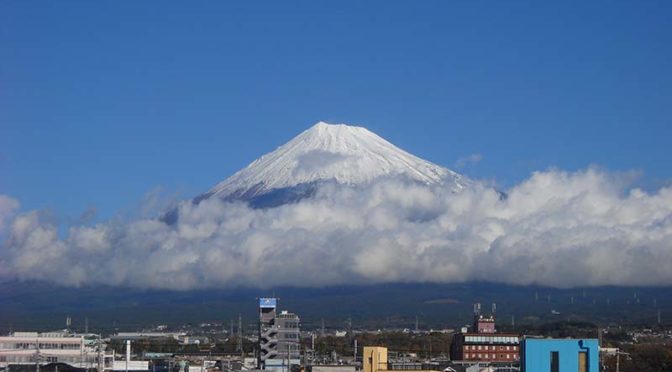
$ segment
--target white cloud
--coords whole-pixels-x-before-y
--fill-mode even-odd
[[[18,209],[19,205],[18,201],[5,195],[0,194],[0,233],[1,235],[5,227],[5,224],[8,219],[12,217],[16,209]]]
[[[58,237],[57,228],[31,212],[16,216],[7,229],[7,239],[1,249],[0,276],[27,279],[43,279],[67,285],[102,284],[181,289],[209,287],[294,285],[311,286],[351,283],[404,282],[454,282],[480,280],[518,284],[538,284],[563,287],[597,285],[672,285],[672,188],[663,188],[651,193],[627,188],[628,175],[612,174],[594,168],[572,173],[555,170],[534,173],[530,178],[508,190],[505,200],[493,189],[478,185],[457,194],[440,187],[427,187],[388,179],[356,190],[328,184],[319,189],[315,198],[275,208],[255,211],[240,203],[206,200],[197,205],[186,202],[179,205],[179,221],[171,226],[154,219],[73,227],[64,239]]]
[[[483,158],[484,157],[480,154],[476,153],[475,154],[471,154],[463,157],[461,157],[455,162],[454,166],[459,169],[471,165],[479,163]]]

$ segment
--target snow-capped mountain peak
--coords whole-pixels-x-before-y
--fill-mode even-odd
[[[365,184],[378,178],[399,176],[428,185],[450,182],[455,189],[462,189],[469,181],[457,173],[417,157],[397,147],[364,127],[319,122],[272,152],[264,155],[230,177],[215,186],[200,198],[215,196],[223,198],[239,198],[250,199],[277,190],[286,189],[326,181],[334,181],[340,184],[353,185]]]
[[[330,124],[320,121],[274,151],[264,155],[208,191],[200,199],[215,196],[223,198],[239,197],[249,199],[277,190],[312,184],[322,181],[334,181],[340,184],[353,185],[365,184],[378,178],[399,176],[426,184],[436,184],[451,182],[454,189],[461,189],[469,181],[455,172],[419,158],[397,147],[364,127],[341,124]]]

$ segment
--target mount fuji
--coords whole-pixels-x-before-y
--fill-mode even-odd
[[[229,201],[237,200],[244,201],[256,208],[267,208],[297,201],[313,195],[319,185],[327,183],[357,187],[365,185],[382,178],[397,178],[428,185],[443,185],[457,192],[472,184],[471,180],[453,171],[417,157],[397,147],[364,127],[318,122],[274,151],[264,155],[247,166],[194,199],[195,203],[214,197]]]

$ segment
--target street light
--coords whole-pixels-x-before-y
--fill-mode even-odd
[[[617,349],[616,354],[616,372],[620,372],[620,355],[625,355],[629,356],[630,355],[629,353],[620,351],[620,349]]]

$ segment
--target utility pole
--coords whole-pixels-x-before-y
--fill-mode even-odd
[[[240,313],[239,312],[238,323],[238,348],[242,355],[243,351],[243,338],[242,321],[242,317]]]
[[[85,320],[85,329],[84,333],[87,334],[88,334],[88,317],[86,317]]]
[[[126,342],[126,356],[125,371],[128,372],[128,366],[130,358],[131,352],[131,342],[132,341],[128,340]]]
[[[35,356],[36,362],[36,372],[39,372],[39,364],[40,356],[39,343],[39,339],[36,339],[36,345],[35,343],[36,353],[36,358]]]
[[[620,372],[620,355],[630,355],[629,353],[625,352],[623,352],[619,349],[617,349],[616,354],[616,372]]]
[[[598,350],[601,349],[603,346],[603,334],[602,330],[598,327],[597,329],[598,337]],[[599,365],[603,365],[602,354],[598,351],[598,363]]]
[[[418,322],[418,316],[416,313],[415,320],[415,332],[417,333],[419,329]]]
[[[101,361],[101,338],[99,333],[97,336],[97,355],[98,353],[97,362],[97,371],[99,372],[103,372]]]
[[[287,371],[290,372],[291,372],[291,343],[292,342],[288,343],[287,356]]]
[[[616,372],[620,372],[620,355],[629,355],[629,353],[620,351],[620,348],[616,353]]]

